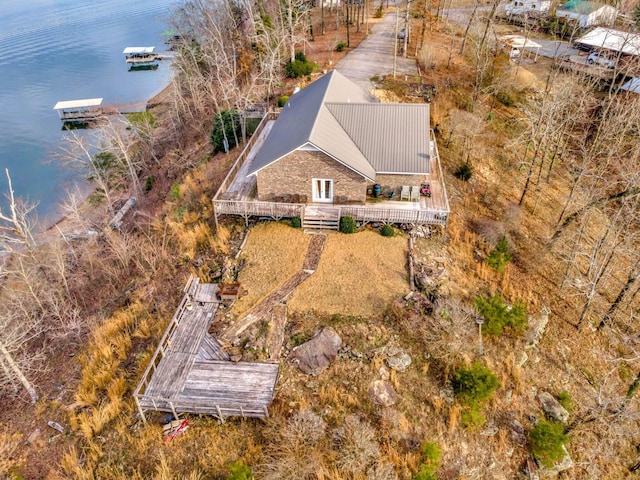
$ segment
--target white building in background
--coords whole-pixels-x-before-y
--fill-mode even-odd
[[[551,2],[548,0],[511,0],[504,5],[504,10],[507,15],[515,15],[522,14],[526,12],[549,12]]]
[[[563,18],[576,21],[580,27],[585,28],[598,25],[612,26],[615,21],[618,14],[618,10],[611,6],[606,4],[589,1],[579,0],[570,0],[556,10],[556,18]]]

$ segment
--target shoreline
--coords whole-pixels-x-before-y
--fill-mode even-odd
[[[37,234],[36,237],[47,237],[53,233],[57,235],[59,233],[63,235],[70,234],[85,233],[87,232],[74,232],[71,223],[70,214],[57,213],[51,216],[50,220],[46,221],[43,226],[42,231]],[[96,189],[88,182],[86,188],[81,188],[77,182],[80,191],[79,210],[83,218],[88,218],[90,222],[91,213],[99,210],[101,206],[94,206],[89,204],[89,198]],[[169,83],[163,87],[150,97],[146,103],[145,112],[167,103],[171,93],[172,84],[170,79]],[[62,201],[58,203],[58,208],[68,199],[67,195]]]

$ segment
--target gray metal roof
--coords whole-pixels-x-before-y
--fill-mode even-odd
[[[337,71],[333,70],[290,98],[254,159],[248,173],[254,174],[293,151],[305,145],[310,144],[326,153],[349,168],[369,179],[374,181],[376,172],[417,173],[428,172],[429,132],[429,105],[380,104],[359,86],[349,80]]]
[[[430,118],[428,104],[374,104],[328,103],[327,107],[350,137],[363,153],[377,173],[410,173],[414,174],[429,173],[429,162],[430,144],[429,140]]]

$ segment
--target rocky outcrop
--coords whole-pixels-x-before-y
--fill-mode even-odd
[[[528,316],[528,323],[530,327],[524,337],[526,342],[526,348],[533,348],[539,343],[544,333],[549,320],[549,307],[543,306],[539,315],[537,316]]]
[[[375,380],[369,385],[368,392],[372,400],[375,404],[387,407],[394,405],[399,399],[399,398],[393,387],[389,382],[382,380]]]
[[[406,370],[411,363],[411,357],[405,352],[398,348],[392,347],[387,350],[387,356],[385,360],[386,365],[390,368],[397,371],[402,371]]]
[[[566,424],[569,414],[567,410],[550,394],[546,392],[543,392],[538,395],[538,399],[542,405],[543,410],[548,417],[559,422]]]
[[[342,344],[342,339],[332,327],[323,327],[315,333],[311,339],[293,350],[289,357],[290,360],[296,362],[300,370],[309,375],[317,375],[327,368],[335,359]]]

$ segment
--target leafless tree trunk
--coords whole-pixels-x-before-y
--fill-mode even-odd
[[[597,327],[599,331],[606,325],[608,324],[628,292],[640,277],[640,260],[639,258],[628,273],[627,280],[612,303],[608,310]]]
[[[15,197],[11,179],[8,168],[4,168],[8,183],[8,192],[6,195],[8,202],[8,212],[4,213],[0,207],[0,241],[6,248],[16,244],[30,250],[34,248],[36,243],[33,237],[34,224],[31,215],[38,204],[32,204],[26,203]]]
[[[476,2],[473,10],[466,27],[461,46],[459,54],[460,52],[461,56],[463,54],[466,43],[471,26],[475,19],[475,17],[478,7],[480,3],[480,0],[476,0]]]

